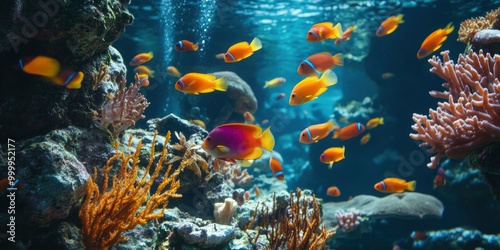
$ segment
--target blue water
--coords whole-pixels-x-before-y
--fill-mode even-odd
[[[137,53],[153,50],[155,57],[150,63],[158,72],[145,93],[151,104],[145,115],[151,118],[180,112],[179,101],[183,94],[174,90],[173,84],[177,79],[166,75],[165,68],[172,65],[180,69],[182,73],[195,72],[233,71],[249,84],[258,100],[257,121],[274,120],[272,131],[276,138],[275,150],[283,155],[285,172],[289,170],[287,182],[290,191],[298,187],[310,189],[326,201],[342,201],[360,194],[384,196],[372,188],[375,183],[391,175],[418,182],[417,191],[434,195],[445,203],[445,214],[441,221],[425,222],[421,229],[449,228],[455,226],[470,226],[491,234],[500,232],[500,222],[497,214],[495,220],[491,222],[489,211],[481,214],[482,205],[462,200],[450,199],[432,187],[435,171],[426,167],[429,158],[407,134],[412,133],[412,113],[427,114],[430,107],[435,108],[437,100],[428,95],[428,91],[440,88],[444,80],[429,72],[428,57],[418,61],[416,53],[424,38],[433,31],[452,21],[456,29],[443,44],[442,50],[449,50],[454,61],[464,49],[464,44],[456,41],[460,22],[471,17],[482,16],[499,5],[499,1],[360,1],[268,1],[203,0],[195,1],[162,0],[152,5],[134,0],[129,8],[135,17],[134,23],[114,45],[119,49],[126,61]],[[367,145],[359,145],[359,137],[344,142],[327,138],[315,144],[307,145],[298,143],[299,133],[309,125],[326,122],[338,104],[345,105],[353,100],[360,102],[367,97],[372,98],[375,111],[369,117],[385,117],[385,124],[371,131],[372,138]],[[346,55],[345,66],[333,69],[340,81],[316,100],[304,105],[293,107],[287,104],[288,96],[294,85],[302,79],[296,72],[298,64],[309,55],[325,51]],[[332,42],[312,43],[305,41],[305,34],[313,24],[325,21],[340,22],[344,29],[352,25],[358,26],[349,41],[336,47]],[[250,42],[255,37],[260,37],[264,48],[241,62],[229,64],[214,58],[216,54],[224,52],[234,43],[244,41]],[[346,158],[330,169],[319,161],[319,156],[324,149],[334,146],[346,146]],[[383,19],[396,14],[405,14],[404,21],[393,34],[378,38],[373,34]],[[200,50],[195,53],[181,53],[173,50],[173,45],[182,38],[200,43]],[[386,237],[396,238],[414,230],[400,221],[395,221],[392,228],[381,228],[394,234]],[[288,81],[282,86],[271,89],[262,89],[264,82],[275,77],[285,77]],[[341,197],[326,197],[326,187],[337,185],[342,191]],[[278,102],[273,99],[281,92],[288,94],[285,99]],[[311,164],[304,171],[294,164],[307,162]],[[388,71],[395,76],[385,80],[380,77]],[[353,121],[365,123],[368,118],[357,118]],[[364,240],[373,240],[373,235]]]

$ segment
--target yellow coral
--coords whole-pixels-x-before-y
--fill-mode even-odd
[[[182,168],[183,164],[171,174],[171,164],[165,173],[161,182],[153,195],[147,200],[150,189],[162,168],[167,152],[166,146],[170,138],[170,131],[167,135],[161,155],[155,167],[154,173],[147,179],[148,174],[154,160],[154,147],[156,139],[155,131],[150,153],[149,161],[142,177],[138,180],[139,160],[142,144],[138,144],[134,154],[128,154],[118,149],[119,143],[115,143],[116,154],[107,161],[103,172],[104,180],[102,189],[100,191],[96,183],[97,171],[95,167],[93,178],[88,180],[87,197],[79,213],[82,224],[82,232],[85,249],[108,249],[114,245],[127,239],[122,233],[127,231],[140,224],[144,224],[149,220],[161,218],[164,210],[168,203],[169,198],[182,196],[176,192],[180,186],[178,176]],[[111,185],[108,190],[108,173],[113,167],[116,160],[121,161],[120,172],[112,178]],[[161,211],[154,213],[154,209],[162,207]],[[127,146],[131,146],[131,137]]]
[[[458,33],[458,39],[456,40],[468,44],[469,44],[472,39],[476,33],[482,30],[486,29],[500,26],[500,8],[488,12],[485,17],[481,17],[471,18],[466,20],[461,23]]]

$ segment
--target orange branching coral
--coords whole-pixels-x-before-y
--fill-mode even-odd
[[[433,67],[430,71],[436,74],[447,82],[443,84],[447,91],[430,91],[431,96],[447,100],[447,102],[439,102],[436,110],[429,109],[429,116],[413,114],[413,119],[416,123],[411,127],[417,134],[409,134],[412,139],[422,141],[420,147],[429,147],[427,152],[435,154],[427,166],[431,168],[436,168],[440,160],[445,155],[450,158],[461,158],[465,157],[475,150],[492,142],[500,141],[500,56],[496,55],[485,54],[481,51],[477,54],[471,51],[466,55],[460,55],[456,65],[449,57],[449,51],[440,52],[444,61],[435,56],[428,61]]]
[[[115,144],[116,154],[108,160],[103,172],[104,180],[101,191],[96,183],[98,169],[94,168],[93,178],[89,179],[86,199],[79,213],[82,224],[82,232],[85,249],[108,249],[112,246],[127,239],[122,233],[127,231],[140,224],[144,224],[149,220],[161,218],[170,198],[182,197],[176,192],[180,186],[178,176],[182,169],[182,165],[171,174],[171,164],[164,175],[155,193],[148,199],[150,189],[162,168],[167,152],[166,146],[170,138],[170,131],[166,137],[163,149],[154,171],[149,180],[147,176],[153,163],[154,153],[154,147],[156,139],[155,131],[150,154],[149,161],[142,177],[138,179],[139,159],[142,143],[138,144],[134,154],[128,154],[118,149],[119,143]],[[119,173],[113,176],[110,187],[108,189],[108,174],[116,161],[121,162]],[[162,210],[156,213],[153,211],[160,206]],[[132,140],[131,136],[128,147]]]
[[[485,17],[481,17],[471,18],[466,20],[461,23],[458,33],[458,38],[457,40],[466,44],[469,44],[472,39],[477,32],[485,29],[494,28],[492,27],[498,28],[500,25],[500,8],[488,12]]]
[[[317,200],[313,194],[312,200],[307,200],[305,197],[301,199],[301,195],[302,191],[298,188],[296,198],[292,192],[290,192],[289,206],[284,210],[276,207],[276,199],[273,197],[273,210],[276,209],[278,216],[266,216],[271,212],[266,208],[262,208],[260,214],[262,216],[261,227],[258,231],[258,235],[254,237],[257,239],[259,234],[266,232],[266,237],[270,243],[268,249],[297,249],[312,250],[325,249],[326,245],[326,240],[336,232],[328,232],[325,225],[321,225],[321,210]],[[253,224],[254,220],[250,222]]]

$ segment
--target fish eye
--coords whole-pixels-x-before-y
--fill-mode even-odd
[[[211,141],[211,138],[209,137],[206,138],[207,141]]]
[[[176,85],[179,85],[181,83],[178,81],[177,80]]]
[[[291,98],[295,98],[295,94],[293,94],[292,93]]]
[[[308,35],[312,35],[312,32],[310,31],[309,30]]]

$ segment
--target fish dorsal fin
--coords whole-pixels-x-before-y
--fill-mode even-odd
[[[195,77],[197,77],[213,81],[213,79],[214,81],[217,77],[214,75],[199,73],[188,73],[191,75]],[[194,81],[193,82],[194,84]]]
[[[216,148],[222,153],[226,153],[230,152],[230,149],[227,147],[223,145],[217,145]]]
[[[323,23],[318,23],[312,26],[313,27],[321,26],[322,27],[332,28],[333,27],[333,23],[331,22],[321,22]]]
[[[236,164],[237,162],[240,166],[245,167],[249,167],[253,164],[254,160],[253,159],[251,160],[236,160]]]

